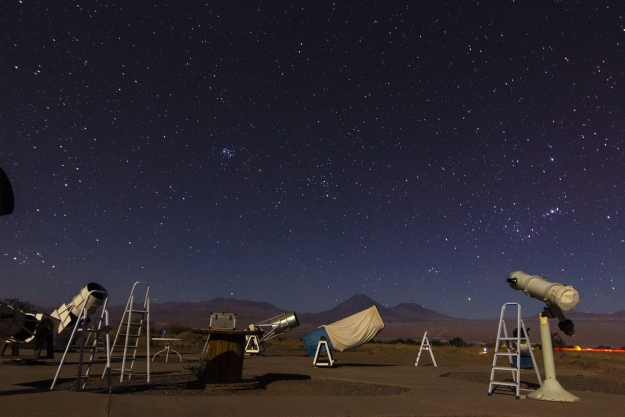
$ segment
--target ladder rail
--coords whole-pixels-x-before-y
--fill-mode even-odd
[[[133,373],[137,374],[134,370],[134,364],[136,360],[143,329],[145,326],[146,340],[146,374],[147,382],[150,382],[150,321],[149,286],[146,282],[137,281],[133,285],[113,343],[109,348],[111,357],[117,349],[124,347],[120,356],[116,356],[116,359],[121,359],[121,368],[111,370],[120,373],[120,383],[123,383],[124,377],[131,379]],[[146,285],[145,296],[141,310],[135,309],[134,305],[135,299],[135,292],[139,285]],[[123,345],[119,344],[123,337]]]

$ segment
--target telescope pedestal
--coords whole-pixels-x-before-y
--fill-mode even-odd
[[[540,316],[540,328],[544,366],[545,370],[545,378],[542,383],[541,387],[527,395],[527,398],[538,400],[552,401],[557,402],[579,402],[580,399],[562,388],[562,387],[556,379],[550,328],[549,322],[547,317],[542,314]]]

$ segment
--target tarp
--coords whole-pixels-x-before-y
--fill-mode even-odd
[[[325,337],[329,348],[332,349],[332,344],[328,334],[326,331],[324,326],[322,326],[302,336],[302,339],[306,347],[307,352],[308,356],[313,357],[315,356],[317,347],[321,337]],[[321,353],[326,351],[325,347],[322,347]]]
[[[324,326],[334,350],[341,351],[359,346],[371,340],[385,327],[376,305],[332,324]]]

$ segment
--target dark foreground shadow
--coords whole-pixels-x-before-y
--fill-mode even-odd
[[[334,365],[335,368],[344,367],[389,367],[396,366],[398,365],[382,364],[367,364],[347,363],[339,363],[335,362]]]
[[[36,381],[35,382],[22,384],[16,384],[20,386],[29,387],[24,389],[17,389],[5,391],[0,391],[0,397],[7,396],[28,394],[39,393],[50,392],[50,387],[52,383],[52,379],[48,380]]]
[[[270,384],[281,381],[299,381],[310,380],[311,378],[309,375],[295,374],[273,373],[269,373],[255,378],[259,383],[258,388],[262,389],[267,388]]]

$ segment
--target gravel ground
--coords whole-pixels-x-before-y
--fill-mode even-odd
[[[625,383],[617,380],[592,376],[576,375],[574,375],[576,376],[566,375],[557,376],[557,380],[565,390],[588,391],[597,392],[620,395],[625,395]],[[490,379],[490,373],[486,372],[451,372],[441,375],[441,377],[448,377],[464,381],[484,384],[486,388]],[[538,381],[535,374],[521,375],[521,388],[526,389],[535,389],[539,387]],[[503,379],[503,382],[507,381],[512,382],[512,379]],[[504,386],[498,389],[505,389]]]
[[[314,378],[304,375],[282,374],[267,374],[254,378],[244,376],[244,382],[251,383],[258,383],[255,388],[245,389],[230,389],[222,387],[205,387],[197,382],[196,378],[190,374],[176,373],[151,374],[151,383],[146,383],[144,379],[136,378],[121,385],[117,379],[112,382],[112,390],[114,394],[141,395],[227,396],[260,396],[264,395],[275,396],[362,396],[395,395],[408,391],[408,388],[375,384],[350,382],[323,378]],[[87,383],[85,391],[99,393],[108,393],[107,379],[91,378]],[[54,389],[61,390],[76,390],[76,380],[69,380],[57,385]]]
[[[407,392],[408,388],[375,384],[350,382],[323,378],[314,378],[304,375],[282,374],[268,374],[257,377],[244,377],[243,388],[253,386],[247,389],[240,389],[229,387],[212,386],[205,387],[197,382],[193,374],[169,373],[152,374],[150,384],[139,378],[120,384],[118,380],[113,381],[112,388],[113,394],[139,395],[174,395],[197,396],[312,396],[362,396],[395,395]],[[567,390],[600,392],[625,396],[625,382],[600,377],[579,375],[562,375],[557,378],[563,388]],[[487,388],[490,377],[489,372],[449,372],[439,376],[483,385]],[[107,381],[99,378],[92,378],[88,381],[85,392],[108,393]],[[524,374],[521,380],[523,389],[535,389],[539,387],[535,374]],[[76,390],[75,380],[70,380],[56,385],[56,390]],[[497,389],[504,390],[505,386]]]

